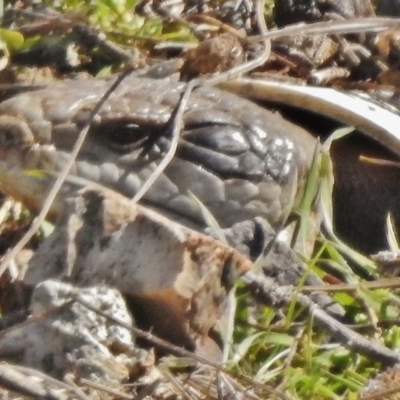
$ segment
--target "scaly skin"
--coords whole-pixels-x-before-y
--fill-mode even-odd
[[[201,228],[202,215],[187,193],[191,192],[201,200],[223,227],[257,216],[263,216],[274,226],[279,226],[288,215],[300,194],[316,142],[308,132],[288,122],[279,116],[235,95],[214,88],[204,87],[193,92],[184,116],[184,126],[176,155],[164,174],[159,178],[144,198],[145,203],[169,215],[178,216]],[[96,117],[88,138],[74,166],[73,174],[112,188],[128,196],[133,196],[154,169],[167,149],[171,115],[177,104],[184,84],[168,79],[158,80],[130,77],[113,94]],[[0,105],[0,159],[27,169],[59,170],[63,166],[67,156],[89,113],[110,85],[110,81],[88,79],[59,82],[43,89],[15,96]],[[143,146],[150,137],[152,142],[143,155]]]

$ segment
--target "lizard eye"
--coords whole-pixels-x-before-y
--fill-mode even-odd
[[[97,135],[106,143],[107,147],[122,153],[127,153],[142,147],[145,140],[148,138],[149,134],[148,130],[136,124],[128,124],[123,121],[113,121],[110,123],[106,123],[96,128],[95,134]]]

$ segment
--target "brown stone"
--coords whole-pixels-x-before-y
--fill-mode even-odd
[[[25,277],[25,282],[34,285],[46,279],[67,279],[79,286],[89,286],[102,283],[118,289],[128,298],[134,313],[147,329],[151,329],[156,334],[188,349],[194,349],[196,340],[206,337],[224,313],[229,293],[238,277],[250,268],[251,262],[229,247],[213,239],[171,221],[155,212],[133,203],[128,199],[110,190],[98,189],[82,189],[76,196],[69,199],[52,235],[43,243],[30,262]]]

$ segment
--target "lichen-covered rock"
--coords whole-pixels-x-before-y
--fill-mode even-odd
[[[129,372],[136,353],[133,336],[131,331],[102,316],[76,301],[77,298],[130,326],[134,325],[133,320],[120,293],[116,290],[103,286],[84,288],[76,288],[69,284],[49,280],[41,283],[36,286],[33,292],[31,304],[32,315],[31,319],[9,331],[0,340],[0,355],[28,366],[39,369],[56,377],[62,377],[69,371],[79,369],[81,377],[93,380],[108,381],[120,381],[129,377]]]

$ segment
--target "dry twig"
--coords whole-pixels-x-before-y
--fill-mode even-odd
[[[169,164],[175,155],[179,140],[179,136],[183,126],[183,115],[186,109],[192,91],[203,85],[211,86],[216,85],[226,80],[231,79],[240,75],[248,72],[264,64],[270,56],[271,46],[270,40],[264,37],[267,33],[267,29],[263,13],[265,0],[257,0],[257,18],[260,31],[263,35],[261,36],[263,43],[263,52],[255,59],[237,66],[225,72],[216,74],[210,78],[197,78],[192,80],[187,84],[179,104],[175,112],[173,119],[173,127],[171,135],[171,144],[164,158],[135,195],[132,200],[134,203],[140,201],[143,197]]]
[[[216,370],[224,373],[249,384],[259,389],[264,390],[269,393],[273,394],[279,398],[285,400],[292,400],[290,397],[264,384],[259,383],[252,378],[238,372],[232,371],[216,363],[212,362],[189,351],[181,348],[155,336],[151,333],[129,325],[110,315],[92,306],[79,296],[76,296],[74,300],[85,307],[103,317],[131,331],[135,335],[151,343],[155,346],[163,348],[169,352],[187,358],[192,359],[198,362],[209,366]]]
[[[262,274],[256,274],[252,272],[248,272],[241,278],[246,286],[257,299],[267,304],[277,306],[288,305],[292,303],[294,298],[297,304],[307,309],[309,315],[313,317],[318,325],[325,330],[336,340],[353,351],[380,362],[390,365],[400,363],[400,357],[399,353],[383,346],[377,343],[373,343],[330,316],[317,305],[308,297],[295,292],[296,288],[279,286],[272,279],[268,278]]]
[[[102,97],[91,112],[86,123],[78,136],[68,160],[66,164],[60,173],[57,179],[49,193],[47,198],[39,214],[35,219],[31,227],[16,245],[6,254],[0,266],[0,277],[4,272],[9,264],[25,246],[38,230],[47,216],[52,204],[63,184],[70,171],[91,127],[94,118],[100,109],[115,89],[119,86],[126,76],[132,72],[130,69],[121,74]]]

